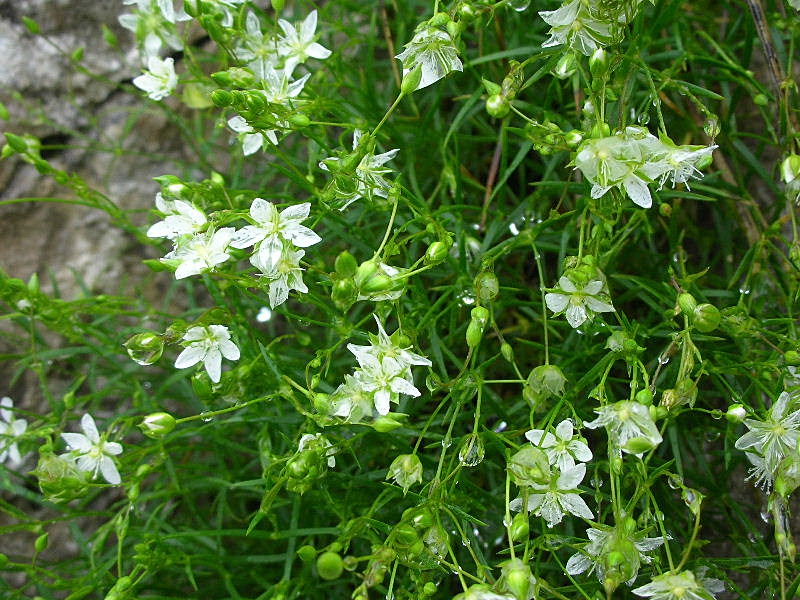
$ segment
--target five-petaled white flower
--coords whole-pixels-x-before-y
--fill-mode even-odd
[[[253,154],[263,147],[266,139],[272,144],[278,146],[278,139],[275,130],[268,130],[263,133],[256,131],[242,116],[235,116],[228,120],[229,127],[239,135],[243,148],[243,154],[246,156]]]
[[[651,416],[648,407],[634,401],[621,401],[594,409],[599,414],[595,420],[585,424],[586,428],[594,429],[605,426],[609,437],[616,449],[641,457],[643,453],[643,448],[654,447],[662,442],[662,437]]]
[[[91,473],[93,478],[97,477],[99,472],[108,483],[115,485],[121,483],[121,477],[112,457],[118,455],[122,452],[122,447],[119,443],[106,441],[105,436],[101,437],[98,432],[95,422],[91,415],[86,412],[81,419],[81,427],[84,434],[74,433],[62,433],[61,437],[68,446],[69,451],[63,457],[75,459],[78,469]]]
[[[590,519],[594,517],[592,512],[582,498],[578,495],[581,491],[576,488],[585,477],[586,465],[581,463],[563,471],[551,470],[549,482],[544,484],[532,482],[529,488],[525,488],[523,494],[509,504],[511,510],[520,511],[524,508],[527,512],[542,516],[547,522],[548,527],[552,527],[562,521],[565,514],[572,514],[583,518]],[[527,504],[523,506],[524,498],[527,498]]]
[[[587,462],[591,460],[593,455],[586,443],[574,435],[573,422],[566,418],[555,428],[555,434],[541,430],[529,430],[524,436],[535,446],[542,449],[548,457],[550,464],[558,467],[562,472],[575,466],[576,462]]]
[[[403,74],[407,75],[419,65],[421,69],[421,80],[415,89],[422,89],[434,83],[453,71],[463,71],[463,65],[459,58],[457,49],[449,33],[432,26],[423,26],[415,34],[410,42],[406,44],[405,49],[395,57],[403,62]]]
[[[274,204],[260,198],[254,198],[250,210],[250,216],[257,225],[249,225],[237,231],[233,237],[230,245],[235,248],[245,248],[256,244],[256,252],[259,256],[257,260],[260,265],[275,263],[274,257],[282,252],[287,242],[299,248],[305,248],[320,242],[321,238],[311,229],[301,224],[310,214],[310,203],[306,203],[290,206],[278,212]]]
[[[296,250],[287,246],[274,253],[254,253],[249,260],[255,267],[261,271],[265,279],[269,279],[269,289],[268,293],[270,307],[273,308],[287,301],[290,290],[296,290],[302,293],[307,293],[308,289],[302,278],[303,270],[300,266],[300,261],[305,254],[305,250]]]
[[[409,369],[412,365],[425,366],[431,366],[431,361],[420,355],[410,351],[410,347],[402,347],[397,345],[386,332],[379,318],[373,314],[373,316],[377,324],[378,332],[377,336],[370,335],[371,344],[367,346],[352,344],[348,344],[347,348],[353,353],[360,364],[365,360],[368,355],[380,360],[385,357],[389,357],[393,359],[404,369]]]
[[[661,153],[649,157],[642,170],[649,178],[659,181],[659,189],[661,189],[666,181],[671,180],[673,189],[677,183],[684,183],[689,190],[689,179],[701,179],[703,175],[698,166],[710,160],[711,153],[719,146],[714,145],[706,147],[702,146],[677,146],[673,144],[662,144],[663,148]]]
[[[543,43],[542,47],[550,47],[560,45],[567,45],[587,56],[591,55],[595,50],[610,43],[613,37],[612,24],[593,17],[590,13],[586,2],[582,0],[573,0],[552,11],[540,11],[539,15],[551,28],[548,33],[550,37]]]
[[[173,240],[185,235],[192,235],[204,229],[207,223],[207,219],[204,213],[193,205],[182,200],[165,200],[161,193],[157,193],[155,201],[157,210],[165,215],[164,219],[152,225],[147,232],[147,237],[160,238],[167,238]]]
[[[133,79],[133,84],[140,89],[147,93],[148,97],[157,101],[169,96],[175,89],[178,83],[178,78],[174,68],[174,59],[169,57],[162,60],[156,56],[151,56],[148,60],[148,70],[144,70],[143,74]]]
[[[178,240],[175,248],[163,258],[162,262],[175,262],[177,266],[175,273],[176,279],[181,279],[210,270],[229,259],[228,247],[235,230],[231,226],[215,231],[211,230]]]
[[[714,600],[717,594],[725,590],[722,581],[712,578],[706,578],[703,572],[698,571],[697,575],[688,570],[677,573],[668,572],[654,577],[650,583],[631,590],[634,594],[656,600]]]
[[[303,63],[309,58],[324,60],[331,55],[331,51],[315,41],[315,32],[317,25],[317,11],[313,10],[299,26],[299,30],[285,20],[281,19],[277,22],[285,34],[278,39],[278,52],[285,60],[284,69],[287,74],[291,74],[296,66]]]
[[[363,390],[372,393],[376,410],[381,415],[387,415],[390,410],[390,402],[399,402],[399,394],[417,397],[421,395],[419,391],[408,378],[410,375],[407,368],[403,367],[397,360],[391,357],[384,357],[380,360],[371,354],[364,354],[359,359],[360,369],[355,372],[354,376]]]
[[[185,348],[177,358],[175,364],[175,368],[188,368],[202,361],[211,380],[215,383],[220,382],[222,357],[231,360],[238,360],[240,356],[239,348],[231,341],[230,333],[227,327],[222,325],[192,326],[182,338],[187,343]]]
[[[610,301],[605,283],[600,280],[592,280],[584,285],[575,282],[566,276],[562,276],[555,291],[545,294],[545,301],[548,308],[556,314],[565,312],[568,323],[576,329],[588,320],[593,319],[596,313],[616,311]]]
[[[750,477],[756,477],[756,485],[770,487],[777,474],[781,461],[792,452],[796,452],[800,438],[800,407],[793,401],[790,393],[783,391],[771,408],[765,420],[745,419],[744,423],[749,431],[741,436],[734,444],[737,449],[746,451],[746,455],[753,466]]]
[[[8,459],[13,466],[21,462],[22,458],[18,448],[17,441],[27,430],[27,421],[23,419],[14,418],[12,398],[4,397],[0,401],[0,465]]]

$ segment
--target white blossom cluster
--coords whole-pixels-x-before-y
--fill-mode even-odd
[[[607,137],[586,139],[578,148],[573,163],[592,185],[591,198],[599,198],[615,187],[623,191],[638,207],[647,208],[652,207],[652,199],[648,184],[658,182],[660,189],[668,180],[674,185],[680,183],[688,185],[690,179],[703,177],[700,168],[708,163],[715,146],[676,145],[669,140],[656,138],[644,127],[630,126],[618,133]]]
[[[430,360],[411,351],[409,347],[400,346],[386,332],[378,317],[374,315],[378,328],[378,336],[371,336],[370,345],[348,344],[348,349],[356,356],[359,366],[351,375],[345,375],[345,381],[330,395],[332,414],[355,424],[378,415],[383,416],[388,414],[392,403],[398,403],[401,394],[416,397],[422,395],[414,385],[411,366],[431,366]]]
[[[310,215],[310,203],[292,205],[279,212],[273,203],[260,198],[254,198],[249,211],[250,224],[238,230],[232,227],[214,228],[209,226],[207,216],[194,205],[184,200],[166,200],[160,192],[156,197],[156,207],[165,218],[148,228],[147,236],[166,238],[174,241],[174,247],[161,261],[175,268],[176,280],[210,271],[231,258],[230,251],[255,246],[250,261],[267,281],[270,307],[274,308],[287,300],[290,290],[308,292],[302,277],[300,262],[306,252],[302,249],[319,242],[322,238],[301,223]]]

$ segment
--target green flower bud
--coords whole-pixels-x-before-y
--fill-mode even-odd
[[[490,271],[482,271],[475,279],[474,283],[478,299],[482,302],[487,303],[495,299],[499,293],[499,283],[498,279],[494,273]]]
[[[791,350],[784,353],[784,359],[787,365],[796,366],[800,365],[800,352]]]
[[[487,100],[485,105],[487,113],[492,117],[500,119],[508,115],[511,109],[510,104],[507,98],[500,94],[492,94]]]
[[[402,487],[405,494],[412,485],[421,481],[423,476],[423,468],[420,460],[416,454],[404,454],[397,457],[391,464],[387,473],[387,479],[394,479],[398,485]]]
[[[502,87],[498,84],[484,78],[482,78],[482,83],[485,89],[490,96],[496,95],[500,95],[502,92]]]
[[[551,473],[549,461],[546,454],[539,448],[528,446],[525,447],[510,457],[507,467],[511,475],[512,480],[520,487],[530,486],[536,484],[541,485],[549,482]]]
[[[447,552],[449,537],[446,531],[441,526],[435,525],[428,529],[423,538],[423,542],[430,552],[436,557],[443,558]]]
[[[316,550],[313,546],[309,545],[302,545],[297,551],[298,556],[304,563],[309,564],[315,559],[316,555]]]
[[[175,418],[171,415],[165,412],[157,412],[146,416],[138,426],[146,436],[154,439],[158,439],[163,437],[170,433],[174,428],[176,424]]]
[[[601,47],[595,50],[589,60],[590,73],[596,78],[604,78],[608,71],[609,63],[608,57],[606,51]]]
[[[503,342],[500,348],[501,354],[506,361],[510,362],[514,362],[514,351],[512,346],[506,342]]]
[[[511,539],[514,542],[520,542],[525,540],[528,538],[530,531],[529,516],[525,511],[518,513],[513,517],[509,530]]]
[[[659,214],[664,217],[667,218],[671,217],[672,211],[672,206],[665,202],[661,202],[659,206]]]
[[[443,27],[447,25],[451,20],[450,16],[444,12],[437,12],[427,23],[432,27]]]
[[[433,526],[435,521],[434,516],[430,509],[423,507],[414,507],[403,512],[403,520],[409,522],[414,527],[418,529],[427,529]]]
[[[737,403],[729,406],[726,412],[726,417],[729,422],[734,423],[739,423],[743,422],[747,415],[747,411],[742,404]]]
[[[211,99],[214,105],[218,107],[223,107],[230,106],[233,100],[233,95],[227,90],[218,89],[211,92]]]
[[[577,70],[577,60],[573,52],[567,52],[561,57],[552,72],[554,76],[560,79],[565,79],[571,77]]]
[[[393,530],[394,539],[396,546],[400,549],[407,549],[419,541],[419,536],[415,528],[411,524],[405,523],[399,523]]]
[[[641,437],[635,437],[628,440],[624,446],[625,450],[633,454],[642,454],[652,449],[656,446],[649,438]]]
[[[431,582],[426,582],[422,589],[422,594],[425,596],[432,596],[436,593],[438,589],[435,583]]]
[[[57,503],[66,502],[83,496],[88,489],[89,481],[89,474],[83,471],[78,470],[73,461],[57,456],[42,449],[36,469],[30,472],[38,478],[39,486],[44,496],[49,500]]]
[[[401,84],[401,95],[408,95],[417,90],[422,78],[422,64],[417,64],[412,70],[404,74]]]
[[[447,241],[435,241],[429,246],[425,254],[425,263],[431,265],[443,262],[447,257],[452,246],[452,241],[448,239]]]
[[[697,303],[695,299],[691,294],[686,293],[682,293],[678,295],[677,303],[682,312],[691,317],[697,307]]]
[[[378,416],[371,424],[375,430],[381,433],[387,433],[397,429],[403,426],[402,422],[398,420],[391,414]]]
[[[753,98],[753,102],[758,106],[766,106],[769,102],[768,98],[766,95],[762,94],[756,94]]]
[[[338,255],[335,261],[335,271],[342,277],[346,278],[355,276],[357,269],[358,271],[359,266],[354,256],[346,250]]]
[[[285,0],[272,0],[271,4],[276,13],[278,13],[282,12],[285,6]]]
[[[697,330],[703,333],[708,333],[714,331],[719,325],[721,321],[721,315],[719,310],[714,306],[708,303],[704,303],[698,305],[692,314],[692,323]]]
[[[323,552],[317,559],[316,565],[319,576],[325,580],[334,580],[340,577],[343,571],[343,562],[341,557],[338,553],[332,552]]]
[[[300,113],[292,115],[288,119],[288,121],[294,129],[302,129],[309,126],[311,122],[310,118],[307,115]]]
[[[535,406],[551,398],[559,398],[564,395],[565,384],[567,380],[560,368],[555,365],[540,365],[532,370],[527,379],[523,391],[523,395],[530,404]]]
[[[648,406],[652,405],[653,401],[653,392],[648,388],[644,388],[646,389],[641,390],[636,393],[635,398],[636,402],[643,405]]]
[[[356,301],[358,292],[355,281],[351,278],[346,279],[341,279],[335,282],[331,294],[331,298],[339,309],[346,310]]]
[[[44,551],[48,547],[49,541],[49,533],[44,533],[38,537],[35,541],[34,546],[36,553],[40,553]]]
[[[781,177],[783,182],[787,184],[791,183],[800,177],[800,155],[795,154],[791,154],[782,161],[781,168]]]
[[[502,568],[502,575],[505,581],[505,585],[514,595],[519,600],[528,600],[530,596],[530,589],[532,578],[530,567],[519,558],[515,558],[505,562]]]
[[[569,147],[573,148],[578,146],[583,140],[583,133],[578,130],[574,129],[564,134],[564,138],[565,142]]]

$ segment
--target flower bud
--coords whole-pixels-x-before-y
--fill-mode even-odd
[[[278,13],[282,12],[285,6],[285,0],[272,0],[271,5],[275,12]]]
[[[401,95],[408,95],[417,90],[422,78],[422,64],[418,64],[411,70],[404,74],[401,84]]]
[[[550,481],[550,465],[546,454],[539,448],[531,446],[526,446],[509,458],[507,467],[510,473],[512,480],[520,487],[545,484]]]
[[[403,512],[402,520],[409,523],[416,529],[427,529],[433,526],[434,522],[435,522],[433,513],[426,507],[413,507],[415,508],[410,508]]]
[[[484,303],[490,302],[498,296],[499,292],[499,281],[495,274],[491,271],[482,271],[475,279],[474,283],[478,299]]]
[[[510,104],[507,98],[500,94],[493,94],[486,100],[486,111],[491,116],[498,119],[503,118],[508,115],[511,109]]]
[[[552,72],[554,76],[560,79],[566,79],[573,75],[577,70],[577,62],[575,56],[572,52],[567,52],[561,57]]]
[[[677,303],[683,313],[690,317],[693,313],[697,306],[697,303],[695,299],[691,294],[686,293],[682,293],[678,295]]]
[[[504,577],[507,588],[513,593],[517,600],[529,600],[532,576],[529,565],[525,564],[521,559],[517,558],[507,561],[502,568],[502,576]]]
[[[635,398],[636,402],[643,405],[648,406],[652,405],[653,401],[653,393],[648,387],[636,393]]]
[[[435,583],[429,581],[425,583],[422,589],[422,594],[425,596],[432,596],[436,593],[438,589]]]
[[[405,454],[397,457],[391,464],[387,473],[387,479],[394,479],[398,485],[402,487],[405,494],[412,485],[423,480],[423,468],[420,460],[416,454]]]
[[[425,263],[431,265],[443,262],[447,257],[452,246],[452,240],[448,239],[447,241],[435,241],[429,246],[425,254]]]
[[[55,455],[51,452],[41,451],[36,469],[31,473],[38,478],[39,486],[44,496],[50,501],[58,503],[65,502],[82,497],[88,489],[88,473],[78,470],[73,461]]]
[[[146,416],[138,426],[146,436],[154,439],[158,439],[163,437],[170,433],[174,428],[176,424],[175,418],[171,415],[165,412],[157,412]]]
[[[567,380],[560,368],[555,365],[540,365],[532,370],[527,379],[523,391],[523,396],[531,405],[535,406],[553,397],[558,398],[564,395],[565,384]]]
[[[656,446],[649,438],[643,437],[636,437],[629,439],[623,447],[623,449],[632,454],[640,455],[652,449]]]
[[[719,325],[721,321],[721,315],[719,310],[714,306],[708,303],[698,304],[693,312],[691,318],[693,324],[697,330],[703,333],[709,333],[715,330]]]
[[[800,365],[800,352],[791,350],[784,353],[784,359],[787,365],[796,366]]]
[[[306,115],[301,113],[297,113],[289,117],[288,121],[294,129],[302,129],[309,126],[311,122],[310,118]]]
[[[583,133],[578,130],[574,129],[565,133],[564,138],[565,142],[569,147],[573,148],[578,146],[582,142],[583,138]]]
[[[486,308],[479,306],[472,308],[471,315],[471,319],[466,332],[466,340],[468,348],[472,349],[478,346],[483,336],[483,332],[488,320],[489,312]]]
[[[589,59],[589,66],[591,75],[596,78],[605,77],[608,71],[609,61],[606,51],[601,47],[597,48]]]
[[[411,524],[405,523],[399,523],[393,530],[394,542],[398,549],[405,549],[410,547],[419,541],[419,536],[415,528]]]
[[[783,160],[781,167],[781,177],[783,182],[787,184],[791,183],[800,177],[800,155],[795,154],[791,154]]]
[[[336,273],[345,278],[355,276],[356,272],[358,268],[358,264],[354,256],[346,250],[338,255],[335,261],[335,269]]]
[[[309,545],[302,545],[297,551],[298,556],[304,563],[309,564],[315,559],[316,555],[316,550],[313,546]]]
[[[331,298],[338,308],[345,310],[349,308],[356,300],[357,296],[357,290],[355,282],[351,277],[346,279],[341,279],[335,282],[331,294]]]
[[[513,517],[509,530],[510,535],[512,542],[518,542],[526,540],[528,538],[530,531],[529,517],[525,511],[518,513]]]
[[[36,538],[34,545],[35,553],[40,553],[44,551],[48,547],[49,541],[49,534],[46,532]]]
[[[317,559],[316,565],[319,576],[325,580],[334,580],[340,577],[343,571],[343,562],[341,557],[338,553],[332,552],[323,552]]]
[[[514,362],[514,351],[512,346],[506,342],[503,342],[500,348],[501,354],[507,362]]]
[[[377,431],[383,433],[387,433],[403,426],[403,423],[395,418],[391,412],[387,415],[382,415],[373,420],[371,426]]]
[[[747,412],[745,408],[742,404],[737,403],[729,406],[726,412],[726,417],[729,422],[734,423],[741,423],[747,417]]]

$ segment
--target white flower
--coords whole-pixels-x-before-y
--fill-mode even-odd
[[[516,600],[516,596],[512,594],[502,594],[495,592],[486,584],[474,584],[464,592],[453,597],[453,600]]]
[[[375,197],[387,198],[392,185],[382,176],[392,172],[392,169],[383,167],[384,164],[395,157],[400,150],[394,149],[387,152],[376,155],[371,151],[367,152],[361,160],[355,170],[355,185],[353,189],[344,190],[338,188],[339,197],[345,201],[344,205],[339,208],[343,211],[355,201],[361,198],[365,198],[370,201]],[[331,157],[319,163],[319,168],[329,172],[328,162],[338,163],[340,159],[336,157]],[[363,132],[355,129],[353,141],[353,151],[358,148]]]
[[[745,419],[744,423],[749,431],[741,436],[735,443],[736,449],[748,451],[747,456],[753,466],[750,475],[756,477],[757,485],[764,485],[770,487],[777,474],[779,466],[784,457],[796,451],[800,437],[800,409],[796,407],[789,392],[782,392],[770,410],[765,420]]]
[[[448,33],[432,26],[424,26],[416,32],[413,38],[405,47],[404,51],[395,57],[403,62],[403,74],[405,75],[412,71],[419,64],[421,68],[421,79],[416,89],[422,89],[434,83],[453,71],[463,71],[463,66],[458,56],[458,52],[452,39]]]
[[[170,95],[175,89],[178,83],[178,78],[174,68],[174,58],[161,59],[156,56],[151,56],[148,60],[148,70],[143,71],[143,74],[133,79],[133,84],[137,87],[146,92],[149,98],[158,101]]]
[[[642,170],[651,179],[659,181],[659,189],[661,189],[666,181],[671,180],[673,189],[677,183],[683,183],[690,190],[689,179],[701,179],[703,175],[696,165],[706,162],[712,153],[718,146],[714,145],[706,147],[700,146],[678,146],[662,143],[663,148],[661,153],[647,157],[647,161]]]
[[[61,437],[68,446],[69,452],[63,456],[70,458],[75,458],[78,469],[91,473],[94,479],[100,473],[107,482],[115,485],[121,482],[120,475],[112,457],[118,455],[122,452],[122,447],[119,443],[106,441],[105,436],[101,439],[94,420],[91,415],[87,413],[81,419],[81,427],[84,434],[72,433],[62,433]]]
[[[617,449],[642,457],[643,452],[639,451],[642,446],[649,446],[653,447],[661,443],[662,438],[650,414],[648,407],[634,401],[621,401],[595,409],[599,416],[593,421],[585,424],[586,428],[595,429],[603,426],[607,429],[609,438]]]
[[[250,215],[257,225],[249,225],[237,231],[233,237],[230,245],[235,248],[244,248],[257,244],[257,253],[261,255],[258,259],[260,265],[270,263],[270,257],[281,252],[287,242],[301,248],[309,247],[321,241],[320,237],[311,229],[301,224],[310,214],[310,203],[304,203],[287,207],[279,212],[272,203],[260,198],[255,198],[251,204]]]
[[[278,252],[269,254],[265,253],[254,253],[249,260],[254,266],[262,272],[264,277],[270,280],[268,293],[270,308],[274,308],[288,300],[289,290],[296,290],[302,293],[308,293],[308,288],[304,283],[302,277],[303,270],[300,266],[300,261],[306,253],[302,250],[294,250],[288,247],[284,247]]]
[[[162,262],[176,262],[178,265],[175,272],[176,279],[181,279],[194,275],[199,274],[227,261],[230,257],[227,250],[231,239],[235,231],[232,227],[218,229],[196,234],[194,236],[178,240],[176,247],[162,259]]]
[[[541,46],[548,47],[560,45],[567,45],[587,56],[591,55],[597,48],[602,47],[610,43],[613,37],[612,24],[595,18],[590,14],[587,4],[584,0],[573,0],[552,11],[540,11],[539,15],[550,26],[549,37]]]
[[[585,476],[586,464],[580,463],[561,472],[552,469],[549,483],[545,484],[532,483],[527,493],[509,503],[510,510],[519,511],[523,509],[523,498],[527,495],[526,511],[543,517],[547,522],[548,527],[552,527],[562,521],[565,514],[572,514],[583,518],[590,519],[594,517],[592,512],[582,498],[578,495],[580,492],[577,487]]]
[[[255,66],[257,70],[261,70],[267,65],[274,67],[278,64],[278,56],[276,50],[276,40],[271,36],[264,35],[261,30],[260,22],[255,12],[249,11],[245,21],[245,32],[239,32],[238,38],[239,42],[234,50],[234,55],[241,61],[248,62],[251,68]]]
[[[713,578],[704,578],[699,572],[697,577],[690,571],[683,571],[676,574],[669,572],[654,577],[650,583],[631,590],[638,596],[651,598],[655,600],[715,600],[715,594],[723,591],[724,587],[721,581]]]
[[[253,127],[249,125],[243,117],[239,116],[235,116],[228,120],[229,127],[238,134],[243,146],[243,153],[246,157],[256,152],[264,146],[265,138],[271,143],[276,146],[278,145],[278,139],[275,130],[268,130],[263,133],[255,131]]]
[[[524,436],[535,446],[542,449],[548,457],[550,464],[557,466],[559,470],[563,472],[575,466],[576,462],[587,462],[591,460],[593,455],[588,446],[579,438],[574,436],[573,424],[569,419],[565,419],[555,428],[555,434],[541,430],[529,430]]]
[[[609,300],[605,283],[600,280],[590,281],[584,285],[574,282],[566,276],[562,276],[559,280],[556,291],[545,294],[545,301],[548,308],[556,314],[565,312],[568,323],[574,328],[580,327],[585,321],[593,319],[596,313],[616,311]]]
[[[202,361],[209,376],[214,383],[219,383],[221,374],[221,357],[234,361],[239,359],[240,355],[239,349],[231,340],[229,329],[224,325],[192,326],[186,333],[182,339],[188,343],[176,360],[175,367],[180,369],[190,367]]]
[[[284,71],[278,71],[271,66],[265,66],[254,72],[263,82],[264,88],[261,93],[267,103],[285,106],[290,106],[290,100],[295,99],[302,91],[306,82],[310,77],[309,73],[292,82]]]
[[[228,28],[232,26],[234,21],[234,10],[246,0],[204,0],[206,5],[210,5],[210,7],[219,9],[223,16],[221,23],[223,27]]]
[[[385,357],[380,360],[370,354],[363,354],[361,368],[356,371],[354,376],[362,390],[372,393],[376,410],[381,415],[387,415],[390,410],[390,402],[399,402],[399,394],[417,397],[421,395],[419,391],[408,378],[407,370],[396,359],[389,357]]]
[[[278,52],[285,60],[284,69],[287,74],[291,74],[296,66],[303,63],[309,58],[324,60],[330,56],[332,52],[315,41],[315,32],[317,24],[317,11],[313,10],[300,25],[299,31],[290,23],[282,19],[277,22],[285,34],[278,39]]]
[[[378,327],[378,336],[370,335],[371,344],[367,346],[352,344],[348,344],[347,348],[353,353],[360,365],[368,355],[380,360],[386,357],[391,357],[404,369],[410,368],[412,365],[427,366],[431,366],[431,360],[410,351],[410,347],[403,348],[397,345],[385,331],[377,315],[373,315]]]
[[[169,201],[164,199],[161,193],[157,193],[155,202],[157,208],[166,218],[152,225],[147,232],[147,237],[160,238],[166,238],[174,240],[183,235],[193,235],[205,228],[207,221],[205,214],[193,205],[182,200]]]
[[[7,397],[3,397],[0,401],[0,463],[4,463],[8,459],[13,466],[21,462],[22,458],[18,448],[17,441],[27,430],[27,421],[24,419],[15,419],[13,412],[13,402],[11,398]]]
[[[605,557],[610,553],[617,550],[618,546],[626,547],[630,552],[632,544],[634,553],[628,557],[635,563],[630,565],[633,576],[626,584],[631,585],[635,579],[641,563],[649,564],[653,559],[645,554],[661,546],[665,541],[663,537],[645,537],[640,533],[630,533],[622,526],[613,527],[602,525],[586,529],[589,542],[583,550],[571,556],[568,560],[566,566],[566,572],[571,575],[577,575],[585,572],[589,574],[596,570],[599,581],[604,583],[606,576]]]
[[[317,446],[325,451],[326,461],[329,468],[335,467],[336,461],[334,456],[336,451],[335,447],[330,442],[327,438],[323,437],[319,432],[315,434],[304,434],[300,439],[298,445],[298,452],[301,452],[309,446]]]
[[[191,18],[182,11],[176,14],[170,0],[158,0],[157,3],[151,0],[132,0],[124,3],[137,5],[137,10],[132,14],[124,14],[119,17],[119,23],[125,28],[135,33],[144,61],[147,62],[152,56],[157,58],[164,42],[173,49],[179,51],[183,49],[183,44],[174,24],[179,21]]]
[[[360,382],[353,375],[345,374],[344,383],[339,385],[330,396],[331,414],[343,418],[348,423],[360,423],[366,417],[372,417],[374,410],[374,401],[372,393],[362,389]]]
[[[643,208],[650,208],[652,204],[652,197],[645,181],[638,170],[644,165],[645,159],[643,151],[660,142],[644,128],[628,127],[624,132],[602,138],[593,138],[585,140],[578,149],[574,163],[592,185],[591,198],[600,198],[612,187],[620,187],[635,204]]]

